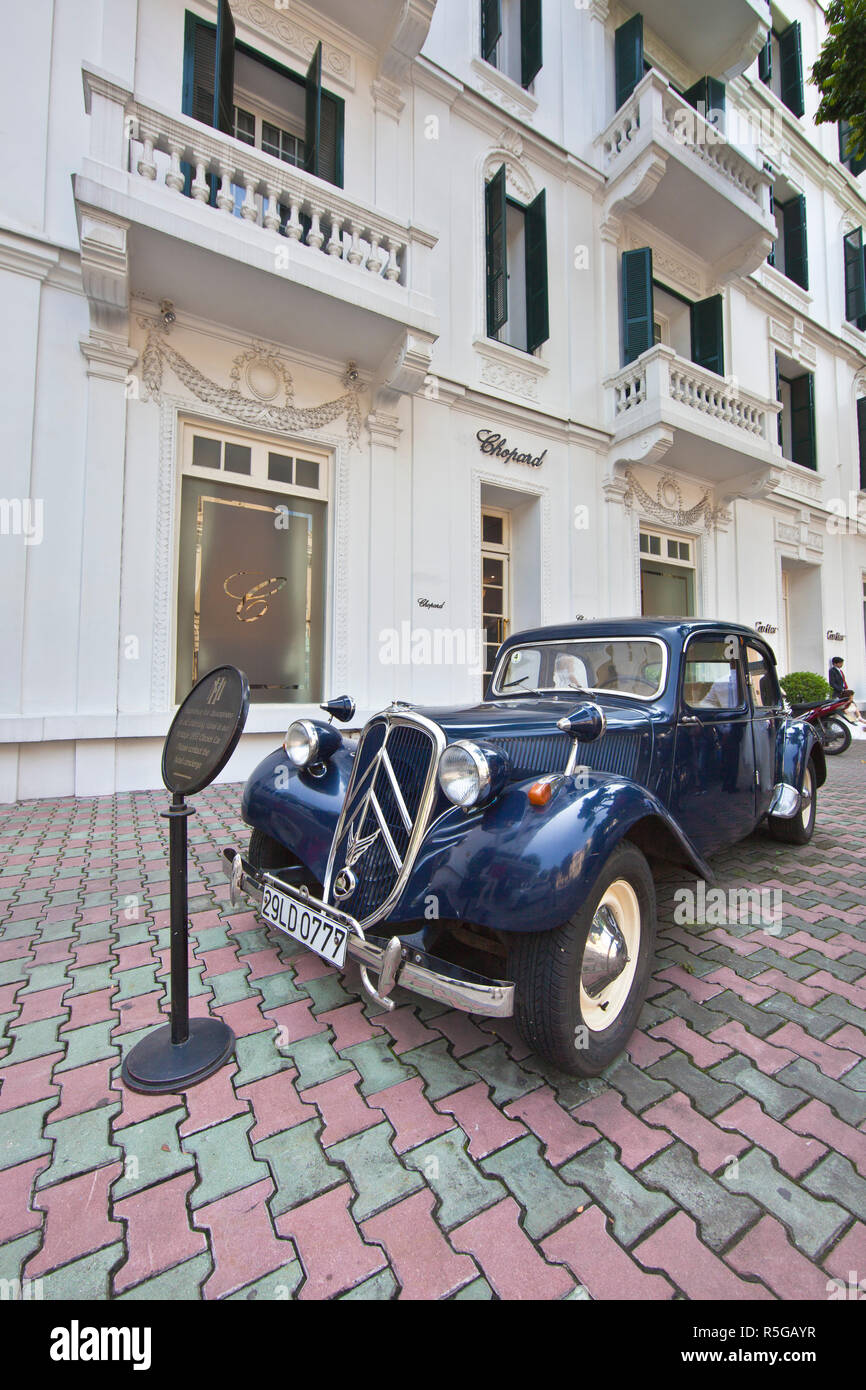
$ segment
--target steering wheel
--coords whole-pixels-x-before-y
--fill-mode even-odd
[[[655,684],[637,676],[617,676],[601,684],[599,688],[603,690],[622,690],[630,687],[635,693],[640,693],[637,687],[642,687],[645,692],[654,695],[657,688]]]

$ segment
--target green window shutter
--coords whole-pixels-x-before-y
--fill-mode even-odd
[[[857,326],[861,331],[866,332],[866,312],[857,321]],[[866,277],[866,247],[864,247],[864,277]]]
[[[524,88],[528,87],[542,67],[542,11],[541,0],[521,0],[520,26],[521,34],[521,83]]]
[[[487,61],[492,61],[496,46],[502,34],[502,23],[501,0],[482,0],[481,7],[482,39],[482,56]]]
[[[775,369],[776,399],[779,403],[782,400],[780,370],[779,365],[778,354],[775,357]],[[783,446],[783,429],[782,412],[780,411],[777,416],[777,423],[778,441],[780,448]]]
[[[795,21],[779,36],[780,54],[780,87],[782,100],[795,116],[801,117],[805,114],[804,84],[802,54],[801,26],[799,21]]]
[[[635,360],[653,345],[653,319],[652,251],[649,247],[622,253],[622,264],[623,358],[626,365]]]
[[[527,318],[527,351],[533,352],[549,338],[548,265],[546,223],[546,194],[543,190],[525,210],[525,251]]]
[[[487,318],[487,334],[494,338],[508,319],[507,259],[506,254],[506,172],[503,164],[485,187],[486,240]]]
[[[216,59],[212,125],[224,133],[233,134],[234,128],[233,108],[234,102],[235,28],[228,0],[219,0],[216,33]]]
[[[856,177],[866,169],[866,160],[848,154],[849,141],[851,136],[851,124],[847,121],[842,119],[839,123],[839,139],[840,161],[847,166],[852,174]]]
[[[772,243],[771,249],[767,257],[768,264],[776,266],[776,241]],[[775,199],[773,186],[771,185],[769,190],[770,204],[770,212],[771,218],[775,218]]]
[[[321,97],[321,114],[319,144],[319,177],[338,187],[343,187],[344,102],[322,90]]]
[[[691,327],[692,359],[697,365],[724,377],[723,299],[720,294],[691,305]]]
[[[843,237],[845,289],[845,312],[847,321],[854,322],[866,315],[866,263],[864,259],[863,236],[862,229],[858,228]]]
[[[804,195],[799,195],[783,206],[785,246],[785,275],[807,291],[809,287],[809,275],[808,264],[806,199]]]
[[[643,16],[637,13],[615,31],[615,80],[616,106],[618,110],[630,96],[644,75]]]
[[[709,121],[720,129],[724,129],[724,115],[726,107],[726,88],[724,83],[715,78],[704,77],[684,93],[684,99],[704,116]]]
[[[216,60],[216,28],[187,11],[185,17],[185,38],[182,99],[182,110],[184,114],[209,125],[213,124]]]
[[[320,152],[322,129],[322,43],[318,42],[306,75],[305,126],[305,170],[315,176],[320,176]]]
[[[859,484],[860,490],[866,490],[866,396],[857,400],[857,415],[859,450]]]
[[[760,53],[758,61],[759,67],[759,77],[762,82],[769,84],[772,78],[772,32],[768,32],[766,43]]]
[[[814,376],[810,373],[805,373],[791,382],[791,428],[793,461],[803,466],[814,470],[817,466],[814,391]]]

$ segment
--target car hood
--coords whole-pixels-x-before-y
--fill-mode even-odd
[[[414,712],[423,715],[441,727],[449,741],[461,738],[477,739],[490,738],[495,739],[559,733],[556,722],[577,706],[588,701],[601,704],[607,720],[608,734],[617,731],[639,731],[647,728],[651,721],[647,709],[640,705],[599,700],[594,696],[582,696],[576,692],[564,696],[513,698],[484,702],[468,707],[414,707]]]

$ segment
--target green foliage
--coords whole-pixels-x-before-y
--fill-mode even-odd
[[[826,9],[828,34],[820,54],[812,69],[811,79],[821,93],[821,100],[815,117],[817,123],[838,123],[845,120],[852,126],[846,156],[866,159],[866,0],[831,0]]]
[[[817,702],[829,698],[831,691],[829,683],[820,675],[810,672],[794,672],[782,678],[780,683],[790,704],[803,704]]]

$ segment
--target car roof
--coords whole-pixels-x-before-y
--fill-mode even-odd
[[[675,646],[692,634],[707,631],[730,633],[750,639],[763,640],[755,630],[740,623],[717,619],[669,616],[665,617],[639,617],[600,619],[540,627],[511,634],[502,645],[508,647],[525,642],[556,641],[572,638],[611,637],[657,637]]]

